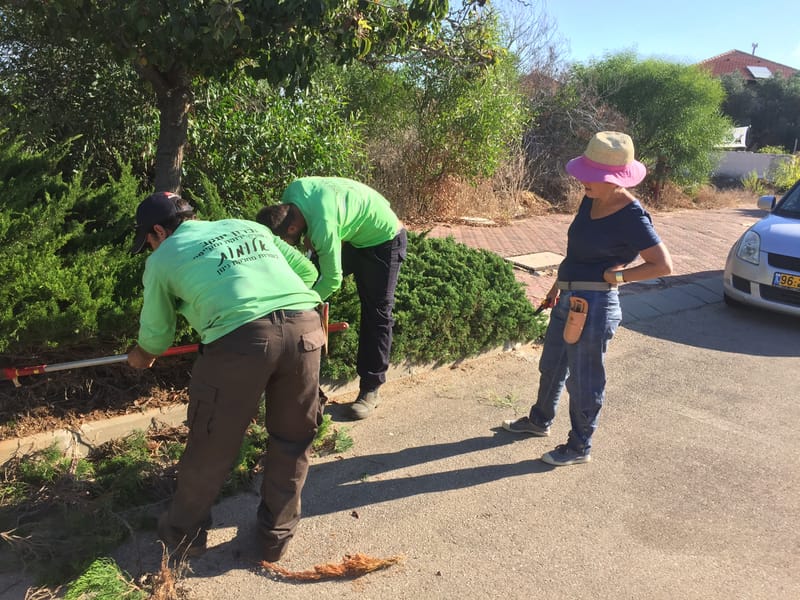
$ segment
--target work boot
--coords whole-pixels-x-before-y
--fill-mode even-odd
[[[187,558],[200,556],[206,551],[207,537],[207,530],[203,528],[198,529],[193,535],[186,534],[168,523],[168,512],[163,512],[158,520],[157,530],[159,539],[168,547],[173,555],[180,558]]]
[[[356,419],[364,419],[368,417],[374,409],[378,407],[379,399],[378,390],[371,391],[361,391],[356,400],[351,406],[352,416]]]
[[[271,542],[264,541],[262,548],[262,559],[267,562],[274,563],[279,561],[285,554],[289,545],[289,538],[277,541],[269,541]]]

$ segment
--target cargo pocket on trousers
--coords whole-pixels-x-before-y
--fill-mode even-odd
[[[322,328],[320,328],[313,331],[305,333],[301,335],[301,350],[304,352],[311,352],[322,348],[325,344],[325,334]]]
[[[190,395],[190,401],[187,413],[187,424],[192,434],[210,433],[212,429],[216,408],[217,392],[217,388],[205,384],[201,382],[194,381],[190,385],[189,393]]]

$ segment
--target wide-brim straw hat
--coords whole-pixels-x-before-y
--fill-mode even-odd
[[[608,182],[624,187],[631,187],[637,185],[645,178],[647,170],[645,166],[634,158],[634,146],[631,137],[623,133],[611,131],[604,131],[596,133],[589,142],[584,154],[569,161],[566,166],[566,171],[580,181],[591,183],[598,182]]]

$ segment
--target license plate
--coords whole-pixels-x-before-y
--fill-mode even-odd
[[[793,289],[800,289],[800,275],[787,274],[778,272],[774,274],[772,285],[777,287]]]

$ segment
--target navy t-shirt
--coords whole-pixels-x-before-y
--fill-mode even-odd
[[[563,281],[604,281],[603,274],[609,267],[629,263],[637,257],[640,251],[652,247],[661,241],[654,229],[650,215],[636,199],[613,214],[594,220],[590,216],[592,200],[585,196],[582,201],[577,214],[568,230],[567,253],[558,270],[558,280]]]

